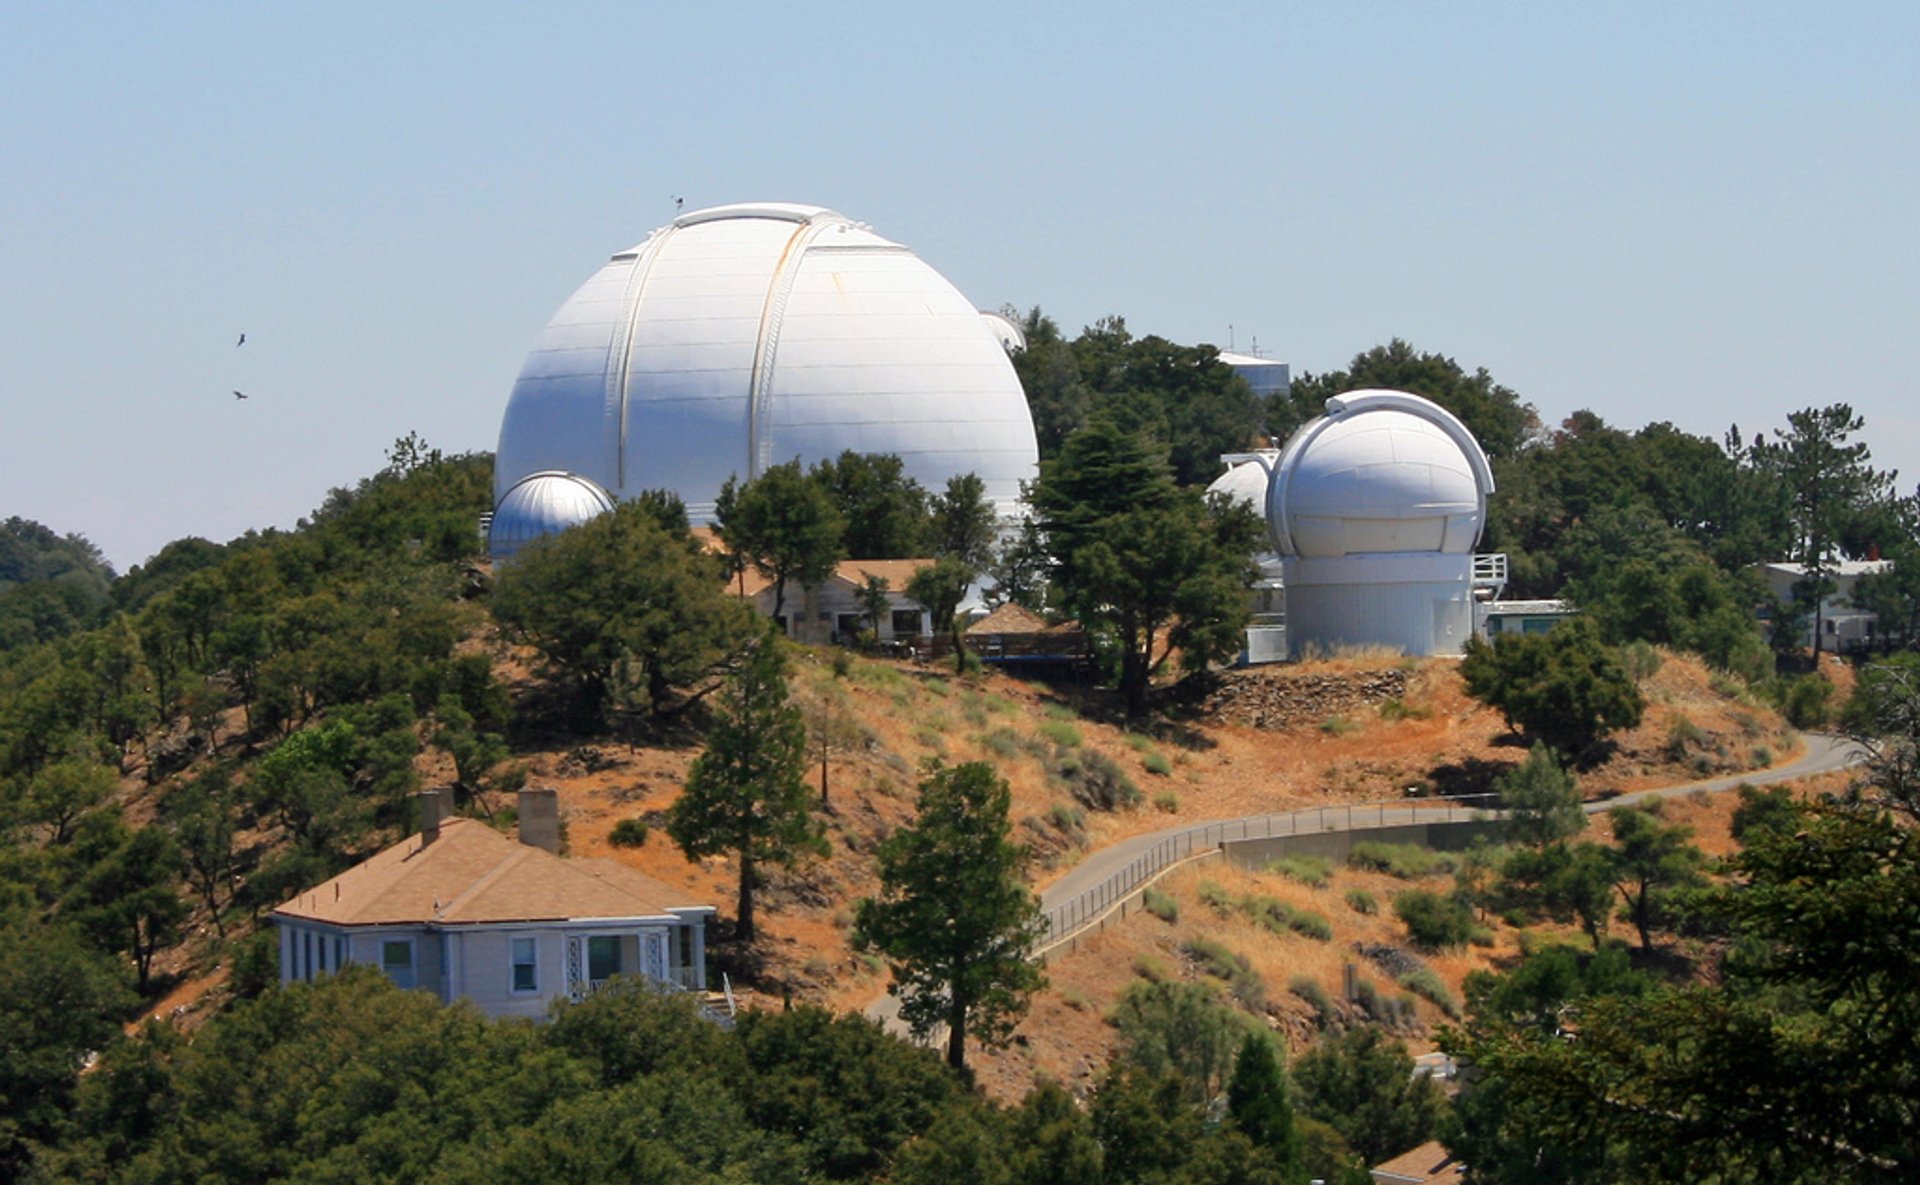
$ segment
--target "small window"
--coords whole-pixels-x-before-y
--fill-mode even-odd
[[[408,939],[382,941],[382,968],[396,985],[404,989],[412,989],[416,985],[413,942]]]
[[[537,991],[536,939],[530,937],[511,939],[511,987],[514,992],[521,993]]]
[[[914,610],[894,609],[891,614],[893,634],[897,637],[918,637],[921,627],[921,612]]]
[[[619,939],[614,936],[593,936],[588,939],[588,970],[590,983],[598,984],[621,972]]]
[[[857,636],[864,627],[862,615],[851,613],[837,614],[835,630],[842,640],[850,640]]]

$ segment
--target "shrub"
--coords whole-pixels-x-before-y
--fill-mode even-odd
[[[1425,709],[1409,705],[1400,698],[1395,697],[1383,701],[1379,708],[1379,714],[1383,720],[1391,722],[1406,720],[1418,720],[1425,719],[1431,714]]]
[[[1349,866],[1387,873],[1399,879],[1412,879],[1449,873],[1456,862],[1450,855],[1414,845],[1366,841],[1354,845],[1348,857]]]
[[[1091,1006],[1090,1002],[1084,994],[1076,989],[1069,987],[1062,987],[1059,994],[1063,1004],[1076,1011],[1084,1012],[1089,1010]]]
[[[1247,960],[1217,941],[1203,938],[1194,938],[1183,944],[1181,950],[1199,964],[1202,970],[1218,978],[1231,981],[1238,975],[1250,972],[1251,968]]]
[[[1832,716],[1831,699],[1835,688],[1820,675],[1809,675],[1796,678],[1777,680],[1774,689],[1774,696],[1783,715],[1797,728],[1819,728],[1829,723]]]
[[[1167,982],[1173,978],[1172,973],[1164,961],[1153,955],[1143,953],[1135,957],[1132,962],[1132,970],[1140,977],[1155,983]]]
[[[1055,777],[1063,783],[1076,800],[1091,808],[1108,811],[1137,805],[1141,798],[1141,791],[1123,769],[1111,758],[1096,750],[1074,751],[1056,750],[1051,770]]]
[[[1414,943],[1430,950],[1465,945],[1471,937],[1474,928],[1471,913],[1459,900],[1423,890],[1406,890],[1394,895],[1393,904],[1394,913],[1406,927]]]
[[[649,838],[650,828],[645,822],[636,818],[627,818],[616,823],[609,835],[609,842],[614,846],[624,848],[634,848],[644,846]]]
[[[1170,791],[1164,791],[1154,795],[1152,802],[1155,808],[1165,813],[1172,814],[1177,813],[1180,805],[1178,795]]]
[[[1078,839],[1084,839],[1084,811],[1078,807],[1066,804],[1055,804],[1049,809],[1048,820],[1055,829]]]
[[[1447,986],[1431,968],[1422,968],[1401,977],[1398,982],[1401,986],[1439,1006],[1450,1019],[1459,1020],[1462,1014],[1459,1003]]]
[[[1143,894],[1143,906],[1151,914],[1167,923],[1177,922],[1179,914],[1178,902],[1169,894],[1153,888],[1147,888]]]
[[[1232,894],[1215,882],[1203,881],[1198,888],[1198,895],[1201,901],[1218,912],[1225,913],[1232,912],[1237,904]]]
[[[834,678],[843,680],[849,677],[853,669],[853,658],[851,653],[845,649],[836,648],[832,654],[831,663],[831,671]]]
[[[1162,777],[1170,776],[1172,769],[1171,761],[1163,754],[1157,751],[1146,754],[1142,760],[1142,766],[1148,773]]]
[[[1378,902],[1371,892],[1360,888],[1348,889],[1345,895],[1346,904],[1357,913],[1368,916],[1375,915],[1378,911]]]
[[[1357,731],[1358,726],[1342,716],[1334,716],[1322,722],[1319,727],[1325,733],[1336,736],[1345,736]]]
[[[1310,910],[1293,910],[1288,919],[1289,928],[1298,934],[1322,942],[1330,942],[1333,938],[1333,929],[1330,923],[1324,916]]]
[[[1020,739],[1012,730],[1003,726],[989,732],[980,738],[980,743],[983,748],[1001,758],[1013,758],[1020,750]]]
[[[1332,869],[1332,862],[1326,858],[1314,856],[1283,856],[1270,861],[1266,866],[1266,871],[1280,875],[1315,888],[1325,888]]]
[[[1659,670],[1663,661],[1656,648],[1645,640],[1635,639],[1621,648],[1621,662],[1628,676],[1637,683],[1649,678]]]
[[[1310,1005],[1315,1011],[1318,1021],[1323,1027],[1337,1020],[1338,1013],[1327,991],[1316,979],[1303,975],[1291,978],[1287,987],[1290,992]]]
[[[1123,741],[1136,752],[1145,753],[1152,751],[1154,744],[1150,737],[1137,733],[1130,732],[1123,735]]]
[[[1079,729],[1069,722],[1057,720],[1045,720],[1038,725],[1037,732],[1062,748],[1076,748],[1082,744],[1083,739]]]

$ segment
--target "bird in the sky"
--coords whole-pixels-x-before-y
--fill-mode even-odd
[[[236,348],[243,345],[246,340],[246,335],[243,331],[239,336],[238,340],[236,343]]]
[[[684,203],[684,198],[679,196],[675,196],[674,199],[677,212],[683,209]]]
[[[238,390],[233,390],[232,393],[236,399],[243,400],[249,398],[246,394]]]

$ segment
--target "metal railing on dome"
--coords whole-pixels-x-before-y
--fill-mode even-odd
[[[1475,794],[1442,799],[1402,799],[1305,809],[1205,824],[1166,836],[1107,878],[1044,913],[1047,930],[1036,946],[1041,952],[1101,921],[1112,908],[1171,866],[1235,842],[1433,822],[1449,823],[1495,818],[1496,794]]]

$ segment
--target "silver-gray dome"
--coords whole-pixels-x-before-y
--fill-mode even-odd
[[[590,479],[558,471],[543,471],[526,476],[512,485],[497,501],[488,530],[488,551],[496,562],[512,558],[522,547],[536,539],[565,530],[613,509],[613,501],[608,493]]]

